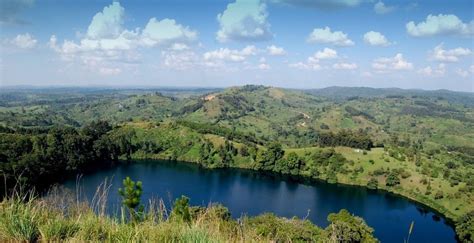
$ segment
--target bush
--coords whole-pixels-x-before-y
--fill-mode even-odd
[[[255,230],[257,235],[262,236],[275,242],[315,242],[320,239],[321,229],[315,226],[306,220],[280,218],[271,213],[267,213],[253,218],[249,218],[245,220],[249,227]]]
[[[189,198],[184,196],[181,196],[181,197],[175,200],[172,211],[171,216],[174,219],[181,220],[188,223],[191,221],[191,217],[189,203]]]
[[[390,187],[400,184],[400,180],[398,176],[398,173],[394,171],[393,171],[389,173],[386,179],[386,186],[390,186]]]
[[[328,220],[331,224],[326,228],[326,232],[328,235],[328,239],[337,239],[337,242],[378,242],[376,238],[373,237],[374,230],[366,224],[362,218],[355,216],[351,215],[347,210],[343,209],[336,214],[332,213],[328,216]]]
[[[373,189],[377,189],[378,187],[378,180],[376,178],[372,178],[368,181],[367,186],[368,188]]]

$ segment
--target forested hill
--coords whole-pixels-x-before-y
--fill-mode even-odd
[[[325,180],[329,182],[351,184],[383,189],[406,196],[435,208],[455,221],[474,210],[474,110],[473,94],[447,91],[429,91],[333,87],[321,90],[302,91],[251,85],[225,89],[172,91],[154,90],[60,90],[9,90],[0,92],[0,170],[12,177],[30,175],[42,175],[43,184],[49,183],[55,168],[59,174],[71,174],[101,165],[100,161],[107,160],[158,158],[194,162],[206,167],[238,167],[294,176],[301,178]],[[91,129],[103,131],[99,135],[92,137]],[[62,167],[50,166],[59,161]],[[57,150],[66,152],[58,157]]]
[[[379,98],[395,96],[412,97],[422,97],[444,99],[456,103],[464,104],[471,107],[474,107],[474,93],[470,92],[459,92],[447,90],[434,90],[430,91],[426,90],[409,89],[391,88],[380,88],[358,87],[343,87],[334,86],[326,88],[318,89],[301,90],[313,95],[325,97],[337,100],[342,100],[355,97],[368,98]]]

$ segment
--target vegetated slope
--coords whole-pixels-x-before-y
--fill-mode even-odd
[[[458,92],[446,90],[435,90],[431,91],[412,89],[386,88],[353,87],[343,87],[334,86],[320,89],[301,90],[304,92],[317,96],[330,98],[336,100],[344,100],[352,97],[371,98],[396,97],[394,96],[409,97],[424,97],[429,98],[444,99],[452,103],[457,103],[472,107],[474,106],[474,94],[467,92]]]
[[[0,109],[0,121],[10,133],[27,128],[39,128],[48,130],[53,125],[70,125],[78,127],[92,120],[103,119],[120,126],[113,128],[110,136],[119,138],[124,134],[130,134],[128,155],[134,158],[162,158],[195,162],[207,167],[241,167],[295,176],[380,188],[398,193],[429,205],[455,220],[474,209],[474,125],[474,109],[469,104],[471,94],[443,91],[448,95],[440,96],[435,92],[396,90],[392,93],[384,89],[382,96],[370,94],[364,95],[357,89],[351,95],[350,88],[332,88],[345,93],[339,98],[328,97],[329,91],[323,96],[309,94],[301,91],[250,85],[179,98],[166,96],[152,92],[126,94],[113,92],[95,93],[84,100],[71,100],[68,96],[55,94],[54,98],[43,105],[39,94],[29,94],[32,98],[26,102],[6,94],[9,99],[2,100],[3,105]],[[463,97],[462,103],[456,96]]]

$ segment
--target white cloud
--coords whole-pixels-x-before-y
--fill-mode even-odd
[[[438,45],[430,52],[430,59],[437,61],[444,62],[458,62],[460,57],[472,55],[472,52],[470,49],[458,47],[458,48],[447,50],[443,49],[443,43],[442,43]]]
[[[418,70],[417,72],[425,76],[435,76],[437,77],[442,76],[444,75],[446,71],[446,67],[445,64],[441,63],[442,64],[439,64],[437,68],[433,68],[430,66],[428,66],[424,68]]]
[[[195,52],[191,51],[163,51],[162,53],[163,65],[166,67],[178,70],[184,70],[199,66],[200,62],[200,58],[199,57]]]
[[[469,72],[460,68],[459,68],[454,72],[460,76],[465,78],[469,76]]]
[[[369,78],[373,77],[372,73],[367,71],[365,71],[360,74],[362,75],[360,76]]]
[[[37,40],[32,36],[28,33],[24,34],[20,34],[18,35],[13,39],[8,42],[16,47],[23,49],[30,49],[35,47],[37,43]]]
[[[113,2],[93,17],[84,37],[78,41],[64,40],[60,45],[56,36],[51,36],[49,43],[50,48],[57,52],[63,60],[71,62],[79,61],[79,63],[90,69],[100,73],[110,75],[118,72],[121,66],[136,63],[140,58],[139,48],[148,48],[160,45],[171,50],[178,51],[183,51],[189,48],[187,44],[193,41],[197,38],[197,32],[186,26],[181,25],[172,19],[157,20],[156,18],[151,18],[143,30],[137,28],[133,30],[124,29],[125,9],[117,2]]]
[[[296,62],[298,63],[293,63],[289,64],[289,67],[300,69],[307,70],[320,70],[322,68],[320,64],[319,63],[305,62],[307,63],[301,62]]]
[[[141,39],[144,45],[149,46],[153,46],[161,44],[165,44],[169,45],[170,43],[179,42],[187,42],[194,41],[197,37],[197,32],[189,28],[176,23],[175,19],[164,19],[159,21],[155,18],[151,18],[142,32]]]
[[[122,71],[121,69],[117,68],[112,68],[103,67],[99,68],[99,73],[102,75],[108,76],[111,75],[117,75],[121,73]]]
[[[390,58],[379,58],[374,60],[372,64],[372,68],[380,72],[384,72],[392,70],[409,70],[413,69],[413,64],[404,59],[402,54],[401,53],[397,53],[394,57]]]
[[[340,31],[336,31],[332,32],[330,28],[326,26],[324,29],[318,28],[313,30],[308,37],[307,40],[309,43],[330,44],[337,46],[350,46],[354,45],[354,42],[348,38],[346,34]]]
[[[336,59],[338,56],[337,51],[334,50],[329,48],[325,48],[321,51],[316,52],[311,56],[307,58],[306,62],[302,62],[292,63],[288,65],[291,67],[300,69],[311,70],[318,70],[322,68],[321,63],[322,60]]]
[[[191,48],[187,45],[182,43],[175,43],[169,48],[172,50],[177,51],[181,51],[190,49]]]
[[[225,48],[221,48],[217,50],[206,52],[203,55],[204,60],[208,62],[214,63],[220,61],[242,62],[243,61],[249,56],[255,55],[257,53],[257,49],[255,46],[251,45],[252,46],[247,46],[241,50],[236,50]]]
[[[455,15],[450,14],[448,15],[441,14],[437,15],[433,15],[429,14],[425,21],[417,24],[412,21],[406,24],[406,29],[409,34],[416,37],[432,36],[439,35],[449,35],[472,36],[474,33],[474,19],[469,23],[464,23]]]
[[[267,46],[267,48],[266,48],[269,55],[275,56],[279,56],[286,55],[286,50],[285,52],[284,48],[275,46],[276,45],[270,45],[272,46]]]
[[[384,35],[379,32],[372,31],[368,31],[370,32],[365,33],[363,38],[365,43],[366,43],[373,46],[388,46],[392,44]]]
[[[331,66],[335,69],[346,70],[353,70],[358,68],[357,64],[353,63],[336,63]]]
[[[375,13],[380,14],[385,14],[393,11],[397,8],[393,6],[389,6],[385,5],[382,1],[380,1],[375,4],[374,5],[374,9]]]
[[[274,2],[282,3],[287,4],[298,6],[306,7],[310,7],[322,9],[331,9],[329,10],[337,9],[353,7],[359,6],[362,2],[367,2],[364,0],[274,0]]]
[[[125,9],[121,6],[119,2],[113,2],[111,5],[104,7],[103,11],[96,14],[93,18],[88,28],[87,33],[87,37],[91,39],[98,39],[107,38],[109,39],[116,38],[122,33],[123,29],[122,24],[123,26],[124,19]]]
[[[270,65],[269,65],[265,63],[261,63],[258,65],[258,69],[262,70],[266,70],[270,69]]]
[[[319,59],[317,60],[324,59],[333,59],[338,57],[337,51],[334,50],[329,48],[324,48],[323,51],[318,51],[311,57],[309,58]]]
[[[273,36],[270,30],[270,25],[267,21],[268,14],[266,10],[266,4],[259,0],[236,0],[236,2],[228,4],[223,13],[217,15],[217,19],[219,23],[220,27],[219,31],[217,33],[217,41],[224,42],[231,40],[242,41],[254,41],[271,39]]]
[[[472,65],[469,67],[469,71],[472,73],[474,73],[474,65]]]

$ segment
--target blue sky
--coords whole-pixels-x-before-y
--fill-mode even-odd
[[[469,0],[433,1],[296,0],[177,1],[165,0],[112,1],[2,0],[0,9],[0,86],[20,85],[115,86],[209,86],[224,87],[251,83],[294,88],[317,88],[329,86],[357,86],[460,90],[474,92],[474,2]]]

